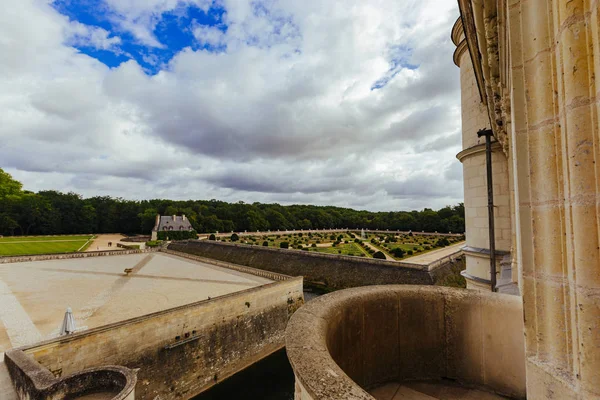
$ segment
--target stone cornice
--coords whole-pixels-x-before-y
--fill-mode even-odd
[[[460,16],[455,23],[452,29],[451,35],[451,39],[456,46],[460,46],[459,45],[464,39],[464,30],[463,26],[462,19]]]
[[[466,40],[462,40],[464,41],[460,42],[455,51],[453,55],[453,60],[455,64],[459,67],[460,67],[460,59],[464,53],[468,50],[468,48]]]
[[[487,105],[487,97],[485,91],[485,82],[482,65],[482,59],[478,43],[477,34],[471,0],[458,0],[462,23],[466,42],[470,53],[480,97],[483,104]]]
[[[497,140],[502,144],[504,153],[508,155],[508,136],[505,128],[510,122],[510,102],[506,88],[508,76],[508,57],[506,29],[502,29],[506,24],[506,12],[503,1],[493,0],[483,0],[476,2],[472,0],[458,0],[465,37],[472,61],[481,101],[486,106],[492,129]]]
[[[467,273],[466,270],[464,270],[459,273],[466,279],[477,282],[483,284],[491,285],[491,281],[486,279],[475,276],[472,275]]]
[[[486,258],[490,259],[490,250],[486,248],[481,248],[469,246],[464,246],[462,249],[464,253],[472,256]],[[499,259],[511,253],[509,251],[499,250],[498,249],[494,252],[496,253],[496,258]]]
[[[473,146],[463,150],[456,155],[457,159],[462,163],[465,158],[473,156],[480,153],[484,153],[486,149],[485,144],[480,144]],[[502,150],[502,146],[498,142],[494,141],[492,144],[492,151]]]

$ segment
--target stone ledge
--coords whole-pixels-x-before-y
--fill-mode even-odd
[[[483,144],[478,144],[463,150],[456,155],[456,157],[461,163],[465,159],[481,153],[485,153],[486,149],[485,143],[481,143]],[[499,142],[495,141],[492,144],[492,152],[502,151],[502,147]]]

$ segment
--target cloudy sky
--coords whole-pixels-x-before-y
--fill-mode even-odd
[[[31,190],[53,189],[78,192],[85,196],[109,195],[127,198],[218,199],[228,201],[328,204],[373,210],[398,210],[436,208],[462,201],[462,168],[454,156],[460,149],[460,109],[459,70],[452,62],[451,28],[459,13],[454,0],[0,0],[0,165]]]

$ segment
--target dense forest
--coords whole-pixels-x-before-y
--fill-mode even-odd
[[[130,234],[141,233],[148,234],[154,225],[156,214],[169,215],[186,215],[197,232],[214,232],[299,229],[352,228],[405,230],[435,232],[464,232],[464,205],[448,206],[436,211],[427,208],[421,211],[378,212],[362,211],[330,206],[262,204],[258,203],[231,203],[215,200],[195,200],[177,201],[162,199],[137,201],[101,196],[85,198],[75,193],[63,193],[56,191],[42,191],[35,193],[23,189],[21,183],[13,179],[11,175],[0,169],[0,235],[35,235],[85,233],[121,233]]]

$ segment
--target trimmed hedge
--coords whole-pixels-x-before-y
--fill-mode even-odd
[[[167,240],[167,236],[169,240],[180,240],[193,239],[197,239],[197,233],[194,229],[190,231],[159,231],[157,234],[157,238],[160,240]]]

